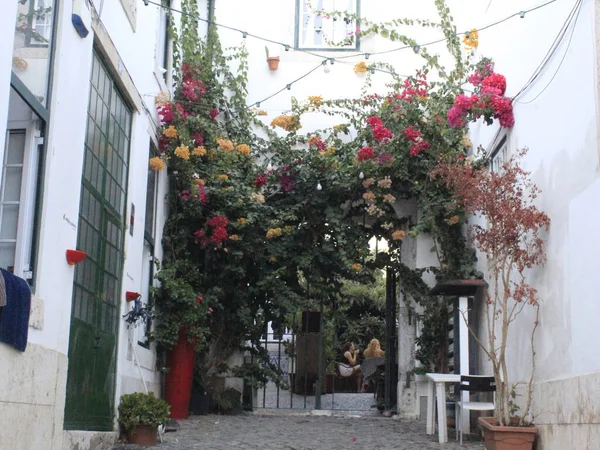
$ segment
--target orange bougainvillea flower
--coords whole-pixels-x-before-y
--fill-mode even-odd
[[[199,146],[193,149],[195,150],[192,151],[192,155],[201,157],[206,155],[207,153],[207,152],[206,148],[202,146]]]
[[[152,170],[159,171],[163,170],[165,167],[165,162],[159,157],[154,157],[149,159],[149,165]]]
[[[356,74],[363,73],[367,72],[368,70],[366,63],[363,61],[361,61],[354,66],[354,71]]]
[[[392,233],[392,239],[395,240],[403,240],[406,235],[405,231],[401,230],[397,230]]]
[[[163,131],[163,135],[170,138],[175,138],[178,136],[178,132],[176,128],[175,127],[171,125]]]
[[[244,155],[250,155],[250,147],[246,144],[239,144],[236,148],[238,152]]]
[[[356,271],[358,271],[362,270],[362,265],[358,263],[353,263],[355,264],[352,264],[351,268]]]
[[[226,151],[230,151],[234,149],[234,145],[233,144],[230,140],[226,139],[217,139],[217,143],[219,147],[219,149]]]
[[[190,155],[189,147],[187,146],[180,146],[175,149],[175,150],[174,154],[179,157],[183,159],[189,159]]]

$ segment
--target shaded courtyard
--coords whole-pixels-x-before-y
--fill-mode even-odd
[[[351,448],[360,449],[428,450],[432,449],[447,450],[467,449],[480,450],[484,448],[482,442],[464,442],[462,446],[452,439],[452,428],[450,442],[443,444],[437,443],[437,435],[425,435],[425,422],[400,420],[380,417],[336,416],[316,416],[304,414],[273,415],[261,414],[222,416],[217,415],[197,416],[179,422],[180,430],[164,434],[164,443],[152,448],[166,450],[202,449],[206,450],[245,449],[277,450],[284,449],[294,450]],[[128,445],[118,445],[113,450],[133,450],[139,447]]]

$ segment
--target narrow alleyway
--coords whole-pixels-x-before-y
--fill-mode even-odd
[[[425,424],[420,421],[400,421],[387,418],[359,417],[346,416],[336,417],[300,415],[273,416],[272,415],[253,415],[223,416],[214,415],[198,416],[179,422],[180,430],[164,434],[164,444],[152,448],[158,450],[186,450],[191,449],[214,450],[245,449],[276,450],[327,450],[331,449],[390,450],[456,450],[460,449],[483,450],[482,442],[464,442],[462,448],[455,440],[450,428],[450,442],[443,444],[437,443],[437,435],[431,436],[425,434]],[[113,450],[137,450],[137,446],[119,445]]]

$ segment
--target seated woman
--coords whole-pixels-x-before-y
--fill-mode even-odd
[[[369,343],[367,349],[363,352],[365,359],[368,359],[378,357],[384,357],[385,353],[382,349],[381,349],[379,340],[375,339],[372,339]]]
[[[360,366],[358,363],[357,358],[360,350],[356,349],[352,343],[347,343],[343,345],[342,356],[338,361],[338,366],[339,372],[342,377],[350,377],[360,372]],[[360,387],[360,377],[358,377],[358,387]]]

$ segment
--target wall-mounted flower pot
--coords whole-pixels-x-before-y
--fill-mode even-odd
[[[67,250],[66,251],[66,258],[69,265],[74,265],[82,261],[87,257],[86,253],[78,250],[69,249]]]
[[[140,293],[131,291],[126,291],[126,301],[129,302],[133,301],[140,297],[141,295]]]
[[[268,65],[270,70],[274,71],[278,69],[279,62],[280,60],[279,56],[275,56],[271,57],[268,57],[267,60]]]
[[[532,426],[528,427],[499,426],[495,425],[496,421],[493,417],[479,417],[478,420],[484,431],[484,445],[487,450],[532,450],[536,435],[538,431],[537,427]]]

